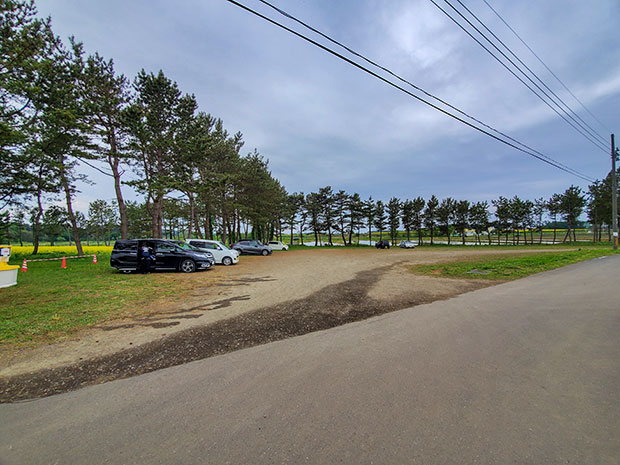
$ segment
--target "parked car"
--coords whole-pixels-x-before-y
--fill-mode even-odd
[[[399,242],[399,247],[404,248],[415,248],[416,246],[416,244],[414,242],[406,240]]]
[[[267,245],[273,250],[284,250],[284,251],[288,250],[289,246],[280,241],[269,241]]]
[[[262,255],[266,256],[272,253],[272,249],[264,244],[257,240],[240,240],[232,246],[233,249],[238,251],[241,254],[255,254]]]
[[[142,247],[147,245],[155,259],[155,264],[150,268],[156,270],[176,270],[187,273],[204,269],[209,269],[215,262],[213,255],[202,251],[190,245],[180,241],[175,242],[162,239],[135,239],[131,240],[117,240],[114,245],[110,260],[110,266],[124,272],[135,272],[140,268],[139,252]]]
[[[239,259],[239,252],[228,247],[224,243],[215,240],[195,239],[188,239],[186,242],[193,246],[198,248],[202,251],[208,252],[212,254],[217,264],[230,265],[238,263]]]
[[[387,248],[388,249],[390,248],[390,244],[389,241],[385,240],[381,240],[377,242],[376,241],[375,247],[379,249],[383,249]]]

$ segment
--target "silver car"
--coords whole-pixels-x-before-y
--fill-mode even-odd
[[[219,241],[202,239],[188,239],[186,242],[191,245],[198,248],[202,251],[208,252],[212,254],[217,264],[230,265],[238,263],[239,259],[239,252],[228,247],[223,243]]]

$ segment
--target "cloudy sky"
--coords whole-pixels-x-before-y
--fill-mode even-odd
[[[86,51],[114,59],[117,71],[133,79],[139,70],[162,71],[186,93],[194,93],[202,110],[222,119],[229,132],[242,131],[245,141],[244,154],[255,148],[269,159],[272,172],[290,192],[310,192],[326,185],[378,199],[447,196],[476,201],[516,195],[526,198],[547,197],[574,184],[586,189],[588,183],[480,134],[335,57],[224,0],[106,0],[36,0],[41,16],[51,16],[54,32],[64,38],[73,35],[84,43]],[[599,149],[559,117],[428,0],[272,0],[279,7],[427,91],[548,156],[592,178],[603,178],[610,169],[609,149]],[[538,0],[534,2],[487,0],[603,124],[592,118],[557,82],[481,0],[461,0],[601,136],[607,148],[611,131],[620,136],[620,4],[615,0]],[[112,182],[90,172],[97,185],[83,189],[77,203],[83,211],[94,198],[113,199]],[[321,42],[327,42],[256,0],[239,0],[244,4]]]

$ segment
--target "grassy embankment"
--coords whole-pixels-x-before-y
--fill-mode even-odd
[[[148,275],[134,274],[121,274],[109,266],[111,247],[85,247],[85,254],[97,254],[97,264],[92,264],[92,257],[67,260],[67,269],[61,269],[61,261],[29,262],[27,272],[18,271],[18,285],[0,289],[0,346],[10,345],[31,346],[62,339],[80,329],[105,321],[148,312],[149,304],[163,298],[170,299],[183,298],[184,276],[176,273],[161,273]],[[44,247],[38,256],[30,256],[31,248],[14,247],[10,265],[21,265],[24,258],[50,258],[75,255],[75,247]]]
[[[462,259],[444,263],[409,266],[410,271],[417,274],[425,274],[450,278],[467,279],[512,280],[586,260],[609,255],[616,253],[606,247],[595,246],[581,248],[580,250],[562,250],[563,246],[553,246],[559,250],[550,252],[504,255],[489,255],[472,259]],[[492,247],[495,251],[501,247]]]
[[[186,275],[179,273],[156,273],[148,275],[133,274],[129,275],[119,273],[109,266],[110,247],[87,247],[85,254],[97,253],[98,264],[92,264],[92,257],[68,260],[66,269],[60,269],[61,261],[39,262],[30,262],[26,273],[18,272],[18,286],[0,289],[0,348],[4,350],[27,346],[34,346],[63,339],[85,328],[110,320],[147,314],[155,302],[182,300],[187,292],[188,282]],[[567,251],[565,246],[555,246],[553,252],[531,253],[520,255],[501,256],[501,250],[515,251],[516,247],[479,247],[485,251],[492,249],[497,250],[497,254],[440,265],[422,265],[411,268],[415,272],[459,278],[514,279],[579,261],[611,254],[610,246],[606,245],[582,247],[580,251]],[[10,264],[21,265],[24,258],[47,258],[75,255],[75,248],[63,247],[43,248],[40,255],[34,257],[30,255],[32,249],[15,247]],[[201,282],[215,279],[217,272],[200,272]],[[424,247],[415,250],[441,250],[448,246]],[[483,275],[466,273],[474,269],[491,272]],[[314,247],[299,247],[311,252]],[[522,247],[531,251],[537,247]],[[467,247],[473,251],[477,247]]]

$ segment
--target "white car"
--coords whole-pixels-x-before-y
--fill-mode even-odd
[[[415,248],[416,246],[416,244],[411,241],[405,240],[407,241],[401,241],[399,245],[399,247],[404,248]]]
[[[288,250],[289,246],[280,241],[269,241],[266,245],[270,247],[273,250],[284,250],[284,251]]]
[[[185,241],[193,246],[197,247],[202,250],[210,252],[213,256],[217,264],[230,265],[238,263],[239,259],[239,253],[235,250],[231,249],[221,242],[213,240],[197,239],[189,239]]]

